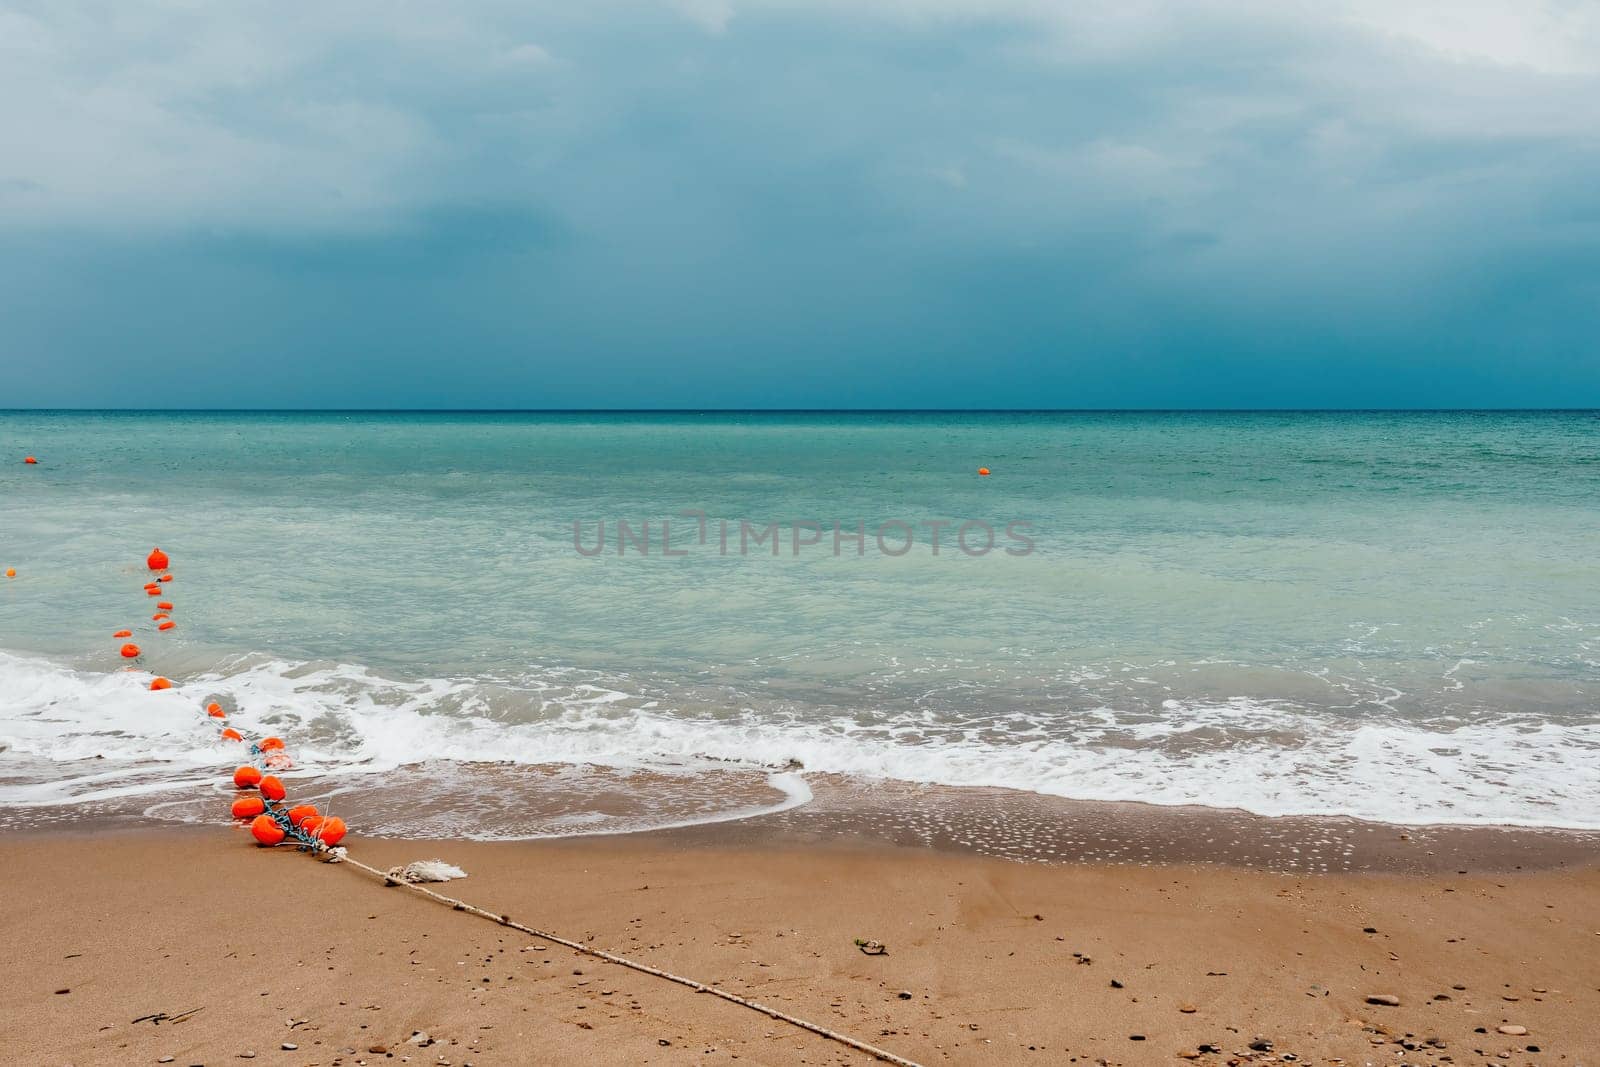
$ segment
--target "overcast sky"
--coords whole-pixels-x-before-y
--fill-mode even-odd
[[[766,0],[263,3],[0,1],[0,406],[453,407],[1051,407],[1600,406],[1600,3],[1527,0],[1170,0]]]

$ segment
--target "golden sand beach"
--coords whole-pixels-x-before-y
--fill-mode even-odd
[[[1600,1061],[1600,870],[1584,850],[1496,851],[1515,831],[1478,831],[1479,869],[1396,874],[1391,852],[1368,849],[1366,871],[1297,875],[1223,863],[1021,863],[940,848],[906,847],[867,833],[817,835],[754,822],[609,838],[507,843],[351,839],[352,853],[377,868],[438,856],[471,873],[438,889],[542,929],[712,984],[867,1041],[921,1064],[1406,1063],[1586,1064]],[[32,1064],[499,1064],[870,1064],[872,1058],[754,1011],[551,944],[289,849],[257,850],[240,830],[193,828],[11,834],[4,844],[1,933],[10,963],[0,974],[4,1062]],[[856,939],[881,940],[885,954],[863,954]]]

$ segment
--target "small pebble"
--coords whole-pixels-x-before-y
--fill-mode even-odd
[[[1390,994],[1372,994],[1365,997],[1366,1003],[1375,1005],[1392,1006],[1400,1006],[1401,1002],[1398,996]]]
[[[297,1044],[285,1042],[280,1045],[280,1049],[287,1051],[294,1051],[298,1049],[298,1045]]]
[[[1528,1030],[1525,1026],[1510,1024],[1498,1026],[1498,1032],[1505,1035],[1514,1036],[1523,1036],[1527,1034]]]

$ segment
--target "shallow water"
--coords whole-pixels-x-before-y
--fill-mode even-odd
[[[788,770],[961,786],[999,786],[1055,795],[1400,820],[1600,827],[1600,563],[1600,418],[1594,414],[620,415],[82,414],[0,413],[0,457],[39,455],[40,466],[0,462],[0,566],[19,569],[0,595],[0,806],[54,811],[143,805],[170,817],[232,757],[195,710],[218,698],[242,728],[285,735],[304,771],[338,787],[423,781],[461,811],[460,831],[495,837],[635,828],[791,805],[805,788]],[[142,557],[156,543],[173,555],[176,631],[155,634]],[[124,674],[112,630],[135,628],[146,668],[184,683],[172,693],[148,693],[148,674]],[[996,548],[970,555],[954,539],[962,522],[987,523]],[[417,830],[432,804],[385,815],[385,830]],[[780,535],[740,553],[741,523]],[[650,536],[618,553],[617,520]],[[866,538],[833,547],[833,522]],[[567,764],[558,780],[514,770]]]

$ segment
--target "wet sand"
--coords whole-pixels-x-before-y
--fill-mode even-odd
[[[827,801],[765,819],[642,835],[513,843],[349,839],[353,854],[378,867],[435,856],[468,869],[470,878],[437,888],[518,920],[752,997],[927,1064],[1260,1062],[1600,1064],[1600,867],[1585,837],[1318,825],[1306,833],[1353,836],[1348,871],[1283,873],[1216,844],[1233,839],[1211,812],[1213,863],[1156,850],[1134,862],[1013,862],[934,841],[904,844],[870,812],[829,816]],[[866,1064],[869,1057],[744,1008],[541,941],[287,849],[259,851],[238,831],[193,826],[133,832],[102,827],[93,832],[10,834],[2,844],[0,933],[10,964],[0,972],[4,1062],[32,1064],[318,1064]],[[1138,838],[1204,840],[1203,822],[1158,817]],[[1086,821],[1114,843],[1140,815]],[[1300,834],[1284,822],[1285,842],[1269,851],[1293,856]],[[863,955],[854,939],[882,940],[886,955]]]

